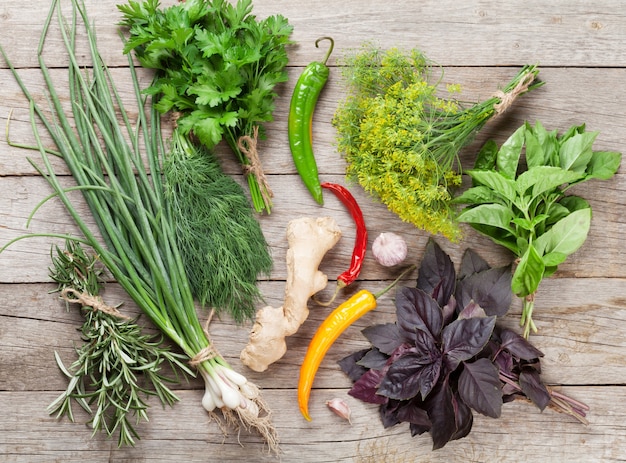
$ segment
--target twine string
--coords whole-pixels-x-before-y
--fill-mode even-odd
[[[116,308],[106,304],[101,297],[97,295],[95,296],[85,292],[82,293],[73,288],[65,287],[61,293],[61,298],[70,303],[78,303],[85,307],[90,307],[95,311],[99,311],[120,319],[127,320],[131,318],[123,314]]]
[[[514,88],[507,92],[498,91],[492,96],[499,98],[500,102],[494,104],[495,116],[500,115],[507,111],[517,97],[527,91],[534,80],[535,77],[533,73],[528,72],[517,84]]]
[[[261,194],[265,203],[269,204],[273,195],[262,167],[257,147],[259,126],[255,126],[253,129],[253,136],[245,135],[240,137],[237,142],[239,150],[244,154],[248,161],[248,164],[243,164],[242,167],[245,175],[254,175],[259,184]]]

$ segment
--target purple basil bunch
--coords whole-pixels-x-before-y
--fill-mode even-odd
[[[512,302],[511,281],[511,266],[492,268],[472,250],[466,250],[458,274],[449,256],[431,239],[428,244],[420,268],[416,287],[405,287],[398,290],[395,298],[397,322],[371,326],[362,331],[373,347],[355,353],[339,361],[341,368],[355,382],[348,394],[369,403],[380,404],[380,415],[385,428],[407,421],[413,436],[431,432],[434,450],[443,447],[447,442],[467,436],[473,424],[473,411],[495,418],[500,416],[503,403],[521,396],[529,399],[542,410],[555,401],[554,392],[541,382],[539,358],[544,355],[526,340],[512,330],[498,328],[496,318],[506,314]],[[557,394],[555,406],[584,420],[585,405]]]

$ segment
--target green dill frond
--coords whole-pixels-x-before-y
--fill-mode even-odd
[[[263,275],[269,275],[273,265],[268,245],[243,189],[236,181],[222,171],[219,162],[212,153],[200,146],[194,145],[175,129],[172,139],[172,145],[163,167],[165,182],[166,200],[171,216],[176,218],[176,236],[192,292],[201,304],[229,313],[238,323],[253,318],[257,302],[263,300],[256,280]]]

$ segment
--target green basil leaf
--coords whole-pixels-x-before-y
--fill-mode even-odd
[[[587,178],[594,178],[604,180],[611,178],[618,170],[621,160],[622,155],[618,152],[597,151],[593,153],[592,158],[587,167]]]
[[[530,168],[519,175],[516,180],[516,187],[518,194],[523,195],[529,189],[538,184],[542,185],[538,188],[545,191],[549,189],[555,188],[567,182],[567,179],[577,174],[565,170],[559,167],[549,166],[544,165]],[[533,190],[533,198],[537,196]],[[564,180],[560,180],[562,176]]]
[[[578,210],[591,208],[591,207],[587,200],[581,197],[573,195],[569,195],[562,198],[558,203],[566,208],[571,212]]]
[[[544,149],[542,145],[539,140],[535,134],[528,130],[527,129],[525,137],[526,149],[526,154],[525,152],[527,166],[529,169],[534,167],[541,166],[546,164],[546,157]]]
[[[522,257],[513,275],[512,282],[512,291],[519,297],[524,297],[536,292],[544,275],[545,267],[543,260],[533,245],[530,245]]]
[[[509,179],[514,179],[516,175],[520,157],[524,143],[524,138],[526,127],[523,125],[515,131],[501,146],[496,159],[497,170],[505,177]]]
[[[537,170],[533,175],[537,174],[538,176],[532,190],[532,199],[536,198],[542,194],[553,190],[562,185],[572,183],[584,177],[584,174],[576,172],[564,170],[560,168],[547,166],[544,168],[537,167],[526,172],[529,172]]]
[[[521,255],[520,243],[512,232],[501,229],[501,228],[473,223],[471,226],[480,233],[490,238],[493,242],[510,250],[513,254],[517,256]],[[524,243],[526,241],[520,240]]]
[[[513,219],[513,223],[525,230],[531,231],[535,230],[536,226],[544,221],[550,217],[546,214],[541,214],[536,216],[531,220],[526,219],[521,217]]]
[[[550,206],[547,212],[549,219],[546,223],[552,225],[571,213],[572,211],[562,204],[557,202],[550,205]]]
[[[568,255],[563,253],[557,252],[551,252],[546,254],[542,257],[545,267],[556,267],[562,263],[567,259]]]
[[[531,132],[534,137],[536,137],[538,143],[541,148],[544,157],[541,160],[541,164],[539,164],[540,159],[532,160],[534,156],[533,152],[528,153],[528,147],[526,154],[528,168],[532,167],[536,165],[547,165],[558,166],[558,134],[557,130],[547,131],[539,121],[537,121],[532,129],[527,126],[527,133]],[[528,160],[530,154],[531,161]]]
[[[494,170],[496,166],[496,160],[498,152],[498,146],[494,139],[490,139],[482,146],[476,158],[474,166],[474,170]]]
[[[597,130],[596,132],[592,132],[578,133],[569,138],[564,142],[562,142],[559,152],[561,167],[566,170],[581,172],[585,172],[593,154],[592,146],[594,141],[598,134]]]
[[[470,170],[466,172],[475,180],[477,184],[486,186],[490,188],[498,195],[510,202],[514,201],[516,194],[516,185],[514,181],[506,177],[495,171],[490,171]]]
[[[475,205],[493,202],[497,202],[500,198],[492,189],[483,185],[472,187],[453,199],[451,203],[462,204]]]
[[[535,245],[540,254],[545,255],[552,253],[558,253],[568,255],[572,254],[582,246],[586,239],[590,228],[591,220],[591,208],[587,208],[574,211],[564,218],[555,223],[550,229],[535,240]]]
[[[458,221],[474,224],[478,224],[490,226],[502,229],[514,234],[514,229],[510,226],[514,217],[512,213],[508,207],[498,204],[484,204],[474,207],[466,208],[462,210],[458,217]]]

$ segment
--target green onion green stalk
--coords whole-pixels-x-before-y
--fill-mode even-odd
[[[114,278],[155,325],[185,353],[205,381],[205,394],[201,404],[209,413],[220,407],[227,422],[239,422],[244,428],[258,430],[272,450],[278,450],[277,436],[271,421],[271,413],[263,401],[256,386],[234,370],[214,348],[199,318],[175,235],[175,219],[168,211],[162,178],[162,166],[165,151],[157,111],[144,100],[133,64],[129,58],[130,75],[139,111],[136,123],[132,124],[108,68],[104,63],[97,48],[95,33],[89,22],[84,4],[77,0],[73,0],[71,23],[63,16],[58,0],[53,0],[38,46],[39,67],[47,89],[50,105],[48,113],[35,100],[10,62],[4,50],[0,51],[30,104],[31,124],[43,166],[30,161],[55,191],[51,197],[60,200],[80,230],[82,237],[48,233],[44,236],[63,239],[71,238],[91,247]],[[71,114],[64,109],[43,56],[44,45],[56,11],[63,40],[69,58],[68,69]],[[77,24],[83,22],[88,42],[92,67],[89,76],[84,64],[79,64],[76,50]],[[63,159],[76,183],[75,187],[65,188],[50,163],[53,155]],[[97,225],[98,233],[88,227],[73,193],[80,191]],[[50,135],[57,149],[52,150],[43,145],[40,134],[43,129]],[[0,252],[17,240],[38,234],[28,234],[13,240],[2,248]]]

